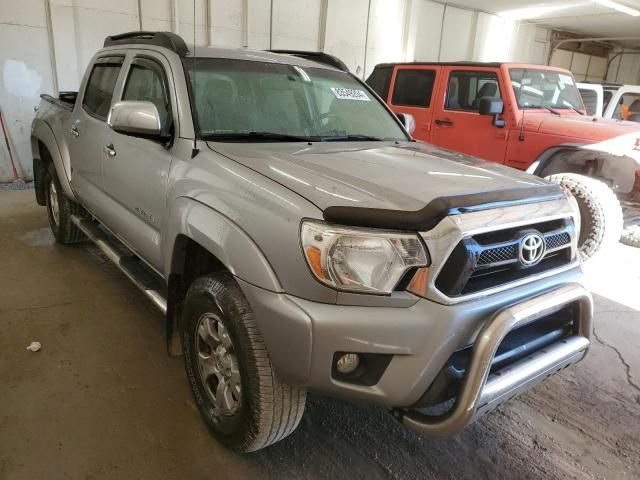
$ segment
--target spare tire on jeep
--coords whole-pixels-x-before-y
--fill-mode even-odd
[[[578,241],[579,252],[583,260],[587,260],[599,252],[605,250],[619,241],[622,232],[623,220],[621,205],[613,191],[604,183],[598,180],[578,174],[568,173],[549,175],[546,180],[562,185],[570,191],[576,199],[580,211],[581,223]]]

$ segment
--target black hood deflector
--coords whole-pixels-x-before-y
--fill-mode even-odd
[[[339,206],[327,207],[322,214],[327,222],[349,226],[405,230],[426,231],[432,229],[444,218],[451,215],[508,206],[554,200],[565,197],[560,185],[547,185],[524,188],[517,188],[463,195],[438,197],[431,201],[422,209],[415,211],[406,211],[370,208]]]

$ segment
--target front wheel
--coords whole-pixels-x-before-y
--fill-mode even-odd
[[[562,185],[572,193],[576,200],[579,208],[581,219],[581,226],[578,243],[579,252],[583,260],[587,260],[596,254],[614,245],[619,241],[622,231],[623,219],[621,206],[614,192],[604,183],[598,180],[578,174],[568,173],[549,175],[546,180]]]
[[[205,276],[198,279],[191,285],[185,299],[182,318],[182,341],[189,384],[202,418],[214,436],[229,448],[241,452],[248,452],[258,450],[278,441],[292,433],[299,424],[305,407],[306,393],[305,389],[282,382],[274,371],[250,306],[239,287],[231,275],[225,272]]]

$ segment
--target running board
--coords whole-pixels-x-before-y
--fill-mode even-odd
[[[105,232],[95,223],[90,220],[71,215],[71,219],[77,226],[146,296],[165,314],[167,310],[167,302],[163,292],[163,280],[132,253],[123,253],[122,250],[129,250],[116,239]]]

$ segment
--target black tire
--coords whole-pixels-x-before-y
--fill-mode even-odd
[[[198,278],[190,287],[184,301],[181,330],[186,370],[190,387],[202,418],[215,438],[229,448],[239,452],[249,452],[261,449],[286,437],[296,429],[304,412],[306,397],[305,389],[282,382],[275,373],[250,306],[239,287],[230,274],[223,272]],[[198,329],[204,319],[210,322],[212,315],[222,324],[231,343],[225,351],[232,353],[239,367],[241,392],[233,413],[225,412],[212,399],[212,378],[215,386],[216,378],[212,373],[205,379],[201,373],[198,357],[204,343]],[[210,359],[214,355],[210,349]]]
[[[626,228],[623,232],[621,238],[621,242],[626,245],[638,248],[640,248],[640,225],[636,225]]]
[[[88,240],[81,230],[75,225],[71,219],[72,215],[83,217],[87,215],[83,207],[68,198],[63,191],[53,164],[51,162],[47,168],[47,172],[44,177],[46,206],[48,214],[49,224],[56,241],[61,244],[73,244]],[[57,198],[57,205],[54,209],[53,200]]]
[[[605,251],[619,241],[622,230],[623,221],[621,205],[613,191],[604,183],[598,180],[578,174],[568,173],[549,175],[546,180],[562,185],[570,191],[577,201],[581,217],[581,228],[578,243],[579,252],[583,260],[587,260],[596,254]]]

